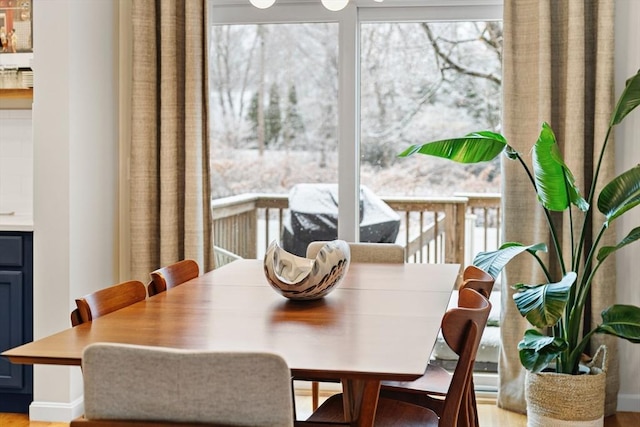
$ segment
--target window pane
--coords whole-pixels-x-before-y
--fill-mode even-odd
[[[417,144],[436,139],[459,136],[474,130],[499,130],[500,122],[501,45],[502,31],[500,22],[440,22],[436,23],[381,23],[361,24],[361,182],[378,193],[404,195],[427,195],[450,196],[459,191],[488,192],[499,192],[499,162],[474,165],[460,165],[444,160],[423,156],[398,159],[396,155],[412,144]]]
[[[259,212],[258,257],[263,251],[269,240],[281,238],[278,207],[286,205],[288,193],[298,183],[337,183],[338,177],[337,171],[338,29],[337,24],[321,23],[300,24],[236,25],[217,25],[212,28],[209,58],[212,159],[212,195],[213,199],[254,193],[262,196],[275,193],[281,197],[270,197],[269,204],[273,207],[268,237],[262,230],[265,225],[265,214]],[[225,246],[225,240],[237,237],[240,231],[246,236],[248,230],[228,229],[216,236],[217,243]]]
[[[420,155],[399,159],[396,155],[413,144],[459,136],[478,130],[500,131],[502,27],[500,22],[439,22],[435,23],[374,23],[361,25],[361,182],[380,194],[403,201],[414,195],[413,203],[404,203],[406,212],[397,241],[405,247],[411,262],[444,262],[440,252],[449,240],[445,237],[448,211],[436,203],[429,203],[429,198],[454,196],[458,193],[500,193],[499,159],[487,163],[464,165],[433,157]],[[499,242],[498,208],[477,212],[469,208],[466,213],[464,265],[470,264],[473,256],[481,251],[496,249]],[[499,327],[486,327],[475,366],[476,372],[496,372],[499,349]],[[452,370],[458,358],[440,336],[432,355],[433,363]],[[496,326],[499,318],[500,285],[496,283],[491,297],[494,307],[491,326]],[[476,386],[485,387],[492,382],[481,376],[476,378]],[[455,293],[450,305],[455,305],[458,297]]]
[[[465,165],[429,156],[417,155],[398,159],[397,154],[414,144],[453,137],[480,130],[500,131],[502,26],[500,21],[484,22],[458,21],[453,22],[367,23],[361,25],[361,156],[360,169],[361,183],[379,194],[396,197],[420,197],[422,201],[409,208],[405,205],[396,207],[406,211],[397,242],[405,246],[409,260],[420,262],[463,262],[466,266],[478,252],[497,248],[499,241],[499,196],[491,198],[487,193],[500,194],[500,158],[484,163]],[[485,193],[476,203],[483,211],[478,211],[470,201],[464,245],[450,243],[460,241],[452,229],[446,230],[453,222],[444,218],[445,210],[454,209],[452,205],[430,203],[427,197],[451,197],[463,193]]]

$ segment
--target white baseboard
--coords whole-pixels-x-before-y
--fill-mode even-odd
[[[67,423],[80,416],[84,413],[84,406],[83,397],[81,397],[69,403],[35,401],[32,402],[29,408],[29,421],[65,422]]]
[[[618,397],[617,411],[624,412],[640,412],[640,394],[619,394]]]

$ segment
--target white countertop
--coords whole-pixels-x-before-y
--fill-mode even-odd
[[[33,217],[29,215],[0,215],[0,231],[33,231]]]

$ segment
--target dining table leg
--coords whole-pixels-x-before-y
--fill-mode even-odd
[[[344,413],[346,420],[351,422],[353,426],[364,427],[374,427],[375,414],[381,385],[380,380],[342,379]]]

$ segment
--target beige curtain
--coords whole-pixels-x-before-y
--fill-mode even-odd
[[[196,259],[204,272],[213,268],[211,220],[207,93],[206,0],[132,0],[133,51],[131,156],[130,164],[131,274],[133,278],[147,281],[152,270],[185,258]]]
[[[614,0],[504,0],[504,65],[503,69],[504,113],[503,121],[505,135],[510,143],[526,156],[538,136],[542,121],[548,122],[554,130],[562,148],[564,159],[574,173],[582,193],[588,194],[593,169],[606,131],[613,105]],[[524,373],[518,358],[517,344],[528,326],[517,311],[512,300],[513,290],[506,284],[520,282],[541,284],[544,280],[536,267],[525,256],[511,262],[503,277],[501,337],[502,347],[499,363],[499,406],[522,413],[526,411],[524,399]],[[506,160],[503,165],[504,229],[505,240],[527,243],[548,242],[546,223],[521,166]],[[615,262],[609,260],[601,269],[592,289],[591,307],[592,325],[598,322],[603,308],[615,302]],[[619,381],[616,340],[599,336],[592,344],[592,351],[602,342],[606,342],[610,361],[607,382],[606,415],[615,412]],[[600,186],[614,177],[613,147],[609,147],[599,179]],[[613,244],[615,232],[609,231],[609,241],[603,244]],[[568,223],[560,224],[567,231]]]

